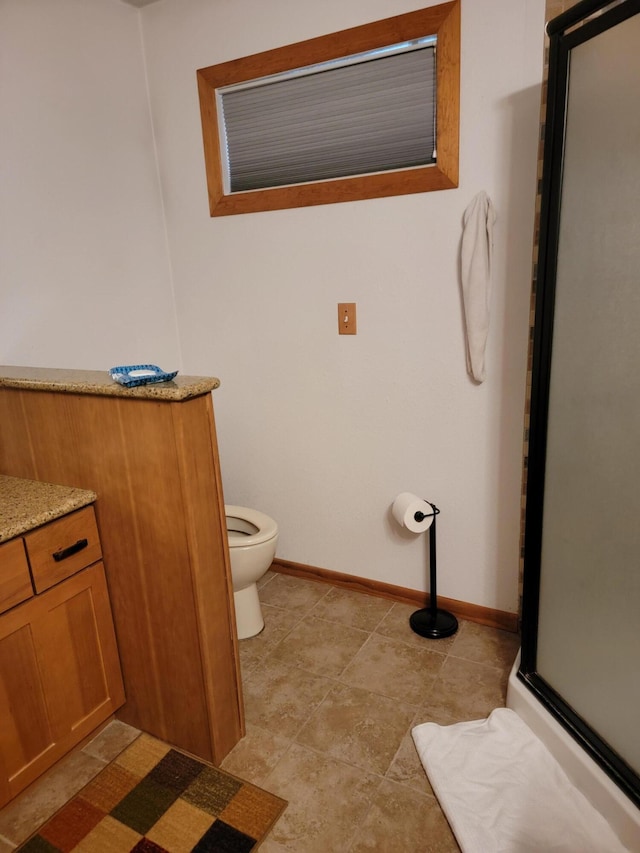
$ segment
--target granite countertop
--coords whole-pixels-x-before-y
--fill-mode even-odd
[[[220,385],[220,380],[214,377],[176,376],[172,381],[155,383],[129,388],[120,385],[113,380],[107,371],[92,371],[65,369],[7,366],[0,366],[0,387],[82,394],[158,400],[163,401],[181,401],[209,393]]]
[[[0,475],[0,543],[25,533],[39,526],[94,502],[97,497],[95,492],[77,488],[52,484],[4,475]]]

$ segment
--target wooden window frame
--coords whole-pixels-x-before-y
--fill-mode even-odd
[[[458,185],[460,57],[460,0],[445,3],[197,70],[210,215],[217,216],[326,204],[454,188]],[[437,163],[428,166],[287,186],[225,194],[224,190],[217,115],[216,92],[218,88],[394,44],[430,35],[437,35],[437,120],[436,135]]]

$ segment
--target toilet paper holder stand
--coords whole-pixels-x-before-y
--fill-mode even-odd
[[[440,511],[434,503],[424,500],[432,508],[432,513],[415,512],[414,518],[417,522],[421,522],[432,514],[433,521],[429,528],[430,594],[428,607],[416,611],[410,616],[409,623],[412,630],[419,635],[431,639],[439,639],[448,637],[454,634],[458,628],[457,618],[449,612],[438,608],[437,603],[437,574],[436,551],[436,518]]]

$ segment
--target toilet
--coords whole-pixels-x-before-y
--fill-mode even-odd
[[[256,635],[263,629],[264,623],[257,588],[257,582],[268,570],[275,555],[278,533],[277,523],[264,513],[245,507],[230,505],[225,505],[225,510],[235,607],[238,639],[245,639]]]

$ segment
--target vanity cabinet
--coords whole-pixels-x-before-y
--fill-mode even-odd
[[[89,506],[0,545],[0,638],[0,807],[22,790],[108,718],[124,703],[124,691],[107,587],[93,508]]]
[[[97,493],[95,505],[127,700],[117,714],[119,719],[192,754],[218,765],[244,733],[241,680],[223,497],[211,391],[220,384],[216,378],[177,376],[174,381],[130,388],[115,384],[107,372],[0,367],[0,473],[86,489]]]

